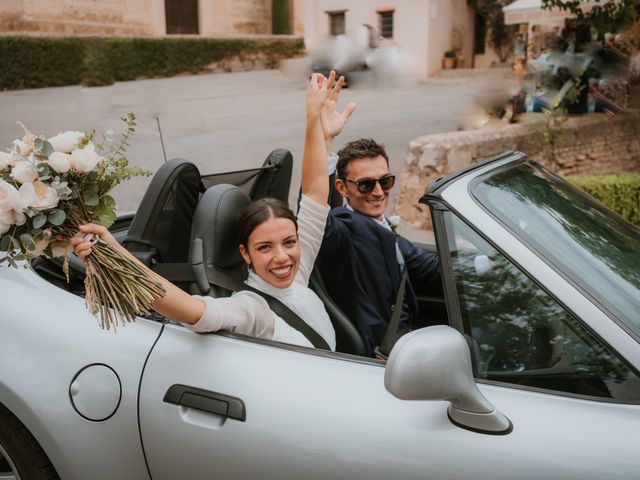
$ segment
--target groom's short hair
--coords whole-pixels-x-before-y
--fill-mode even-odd
[[[389,159],[383,144],[379,144],[375,140],[367,138],[363,138],[347,143],[338,153],[339,159],[336,166],[337,178],[345,181],[346,170],[349,163],[353,160],[363,158],[374,158],[381,155],[389,165]]]

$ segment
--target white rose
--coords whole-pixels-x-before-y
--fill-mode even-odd
[[[68,154],[60,152],[53,152],[48,159],[48,163],[51,168],[56,172],[61,174],[69,171],[71,167],[71,156]]]
[[[11,167],[15,165],[19,158],[15,154],[3,152],[0,151],[0,172],[7,168],[7,167],[11,166]]]
[[[23,204],[37,210],[42,210],[50,208],[54,208],[58,204],[59,198],[57,191],[52,187],[40,181],[36,181],[32,183],[24,183],[18,191],[23,201]]]
[[[83,148],[73,150],[71,154],[71,166],[74,171],[81,173],[86,173],[94,170],[101,159],[101,158],[95,151],[94,144],[90,143]]]
[[[23,212],[23,203],[18,191],[14,186],[7,182],[0,180],[0,235],[5,233],[14,225],[21,225],[25,223],[26,218]]]
[[[78,143],[84,136],[84,132],[72,131],[66,131],[48,139],[53,148],[55,152],[71,153]]]
[[[17,182],[23,184],[32,182],[38,178],[37,168],[29,161],[23,160],[17,162],[13,167],[11,175]]]

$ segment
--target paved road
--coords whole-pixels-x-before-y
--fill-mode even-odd
[[[139,128],[128,152],[131,163],[156,170],[164,161],[156,119],[160,120],[168,159],[180,157],[192,160],[206,173],[258,166],[273,147],[285,147],[292,151],[296,162],[300,161],[303,145],[305,80],[286,76],[277,70],[226,74],[213,74],[122,82],[109,87],[83,88],[75,86],[6,92],[0,92],[0,147],[9,146],[12,140],[21,136],[21,128],[13,122],[22,121],[35,133],[51,136],[62,130],[119,130],[119,117],[131,110],[137,114]],[[368,135],[386,144],[391,160],[391,171],[400,175],[409,142],[420,135],[455,130],[461,117],[467,115],[471,108],[473,84],[468,82],[437,81],[401,89],[389,87],[383,89],[357,85],[343,91],[343,101],[357,101],[358,108],[338,143]],[[115,194],[121,211],[135,210],[149,179],[138,179],[118,188]],[[293,177],[298,178],[299,166],[298,162]],[[298,191],[295,179],[292,192]]]

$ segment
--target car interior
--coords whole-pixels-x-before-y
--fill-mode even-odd
[[[263,197],[272,197],[288,201],[293,160],[290,151],[275,148],[268,156],[260,168],[202,176],[195,164],[183,159],[174,159],[162,165],[154,175],[135,214],[120,216],[110,229],[116,238],[142,262],[189,293],[222,297],[231,295],[230,279],[236,284],[246,277],[246,269],[237,246],[236,235],[236,223],[242,209],[252,201]],[[311,275],[310,286],[323,302],[336,331],[337,351],[362,356],[366,355],[365,345],[356,328],[329,296],[317,268]],[[84,295],[84,264],[72,255],[70,259],[70,277],[68,282],[62,270],[62,260],[40,257],[32,261],[32,268],[48,281],[77,295]],[[415,285],[422,319],[413,328],[448,323],[442,285]],[[334,194],[330,200],[331,207],[341,205],[342,198]],[[424,249],[435,251],[434,245],[419,245]]]

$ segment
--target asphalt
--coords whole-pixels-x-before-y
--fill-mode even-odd
[[[183,158],[192,160],[204,174],[258,166],[273,148],[282,147],[291,150],[295,161],[292,197],[298,188],[299,164],[302,153],[304,129],[304,102],[306,79],[273,70],[267,71],[199,75],[121,82],[105,87],[84,88],[76,86],[0,92],[0,148],[9,147],[13,140],[22,136],[22,128],[15,122],[22,121],[33,133],[51,136],[65,130],[121,131],[123,125],[118,118],[129,112],[135,112],[139,124],[128,152],[129,162],[155,171],[166,159]],[[418,136],[455,130],[463,123],[476,119],[476,78],[451,80],[444,78],[421,84],[377,87],[367,78],[343,91],[342,102],[355,101],[359,106],[335,147],[339,148],[345,141],[366,136],[374,138],[386,145],[391,161],[391,172],[401,175],[409,142]],[[119,187],[114,192],[120,211],[134,211],[148,183],[149,178],[137,178]],[[418,230],[413,238],[426,240]]]

